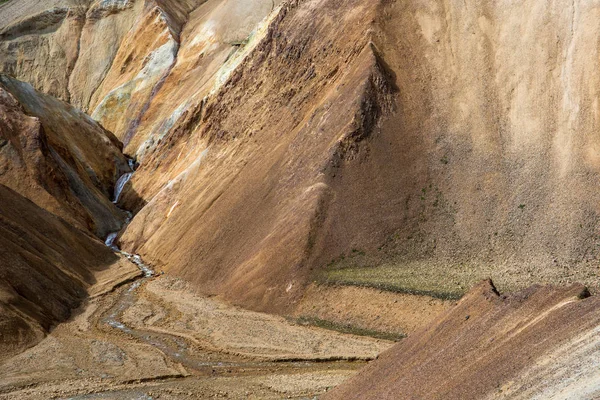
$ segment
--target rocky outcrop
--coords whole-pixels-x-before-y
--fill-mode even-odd
[[[46,10],[39,9],[37,14],[23,17],[4,27],[0,25],[0,73],[7,74],[29,83],[39,90],[63,100],[70,100],[70,95],[67,88],[70,74],[78,57],[78,39],[84,22],[81,16],[72,12],[66,7],[57,7]],[[0,12],[10,12],[10,10],[3,10]],[[15,4],[19,2],[9,2]]]
[[[217,86],[223,82],[259,39],[268,21],[267,17],[280,1],[256,0],[242,3],[228,0],[180,3],[163,1],[147,7],[120,47],[108,75],[95,95],[90,105],[92,115],[118,136],[125,144],[127,153],[136,154],[140,161],[156,146],[185,113],[191,112]]]
[[[171,30],[167,16],[160,7],[156,6],[151,10],[143,14],[124,40],[106,76],[92,98],[90,107],[92,117],[97,120],[108,129],[118,134],[126,146],[129,142],[155,93],[159,90],[165,77],[169,72],[176,58],[179,45],[176,38]]]
[[[111,133],[105,130],[88,116],[59,100],[35,91],[30,85],[4,76],[0,77],[0,182],[33,201],[39,206],[63,218],[79,228],[90,231],[101,237],[120,228],[124,215],[110,200],[116,180],[123,173],[129,170],[128,164],[120,149],[122,145]]]
[[[89,113],[90,102],[109,71],[122,42],[135,23],[137,17],[143,8],[143,1],[99,1],[93,2],[85,16],[85,20],[80,37],[76,38],[78,42],[78,56],[67,84],[70,95],[70,103],[74,106]]]
[[[590,297],[586,287],[577,284],[568,287],[536,286],[508,296],[500,295],[489,280],[474,288],[456,306],[425,329],[411,336],[385,353],[354,377],[323,397],[323,399],[491,399],[501,398],[524,399],[595,398],[599,395],[597,369],[598,351],[599,297]]]
[[[25,0],[17,2],[11,1],[6,1],[0,4],[0,29],[13,24],[17,21],[27,19],[29,17],[54,8],[67,6],[69,0]]]
[[[183,113],[197,105],[236,66],[251,47],[246,45],[264,29],[265,19],[282,0],[255,0],[242,3],[230,0],[145,1],[132,0],[128,1],[94,1],[86,11],[58,7],[31,14],[30,7],[23,11],[22,18],[7,19],[3,25],[0,19],[0,53],[6,61],[0,67],[0,71],[32,84],[35,88],[70,102],[76,107],[88,112],[128,145],[127,153],[142,155],[156,145]],[[30,21],[43,21],[47,14],[58,15],[52,29],[44,31]],[[22,39],[8,34],[17,29],[28,34]],[[20,9],[14,1],[6,11],[16,13]]]

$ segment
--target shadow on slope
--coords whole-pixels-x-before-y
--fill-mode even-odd
[[[103,270],[118,261],[119,257],[95,238],[73,227],[62,219],[40,208],[30,201],[5,186],[0,186],[0,358],[8,357],[38,342],[53,325],[68,318],[72,309],[76,307],[87,295],[86,289],[97,281],[94,274]]]

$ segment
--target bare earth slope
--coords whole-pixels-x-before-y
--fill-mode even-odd
[[[286,2],[264,36],[219,91],[180,118],[132,182],[132,194],[149,203],[124,235],[124,244],[143,253],[158,264],[199,282],[209,291],[226,292],[246,304],[287,302],[308,273],[357,250],[367,253],[365,258],[345,267],[384,266],[383,270],[362,268],[365,284],[371,284],[380,275],[397,277],[396,285],[409,290],[460,296],[471,283],[491,275],[500,287],[512,290],[537,282],[585,281],[594,291],[597,286],[598,194],[594,187],[598,176],[595,99],[593,80],[595,41],[590,39],[600,27],[593,17],[598,6],[580,2],[571,7],[528,1],[519,12],[492,2],[444,8],[440,2],[391,2],[380,5],[329,1]],[[415,283],[418,270],[429,278]],[[551,50],[530,54],[536,46]],[[185,255],[170,251],[177,245]],[[366,51],[377,53],[369,60]]]
[[[295,300],[307,276],[326,265],[349,267],[335,275],[334,282],[389,286],[411,292],[456,297],[477,280],[492,275],[500,287],[512,290],[537,282],[586,281],[595,291],[598,236],[597,193],[593,188],[598,175],[594,129],[596,118],[588,85],[576,85],[592,66],[582,54],[593,52],[593,40],[584,39],[599,26],[584,16],[597,10],[586,4],[586,13],[548,6],[531,23],[526,12],[507,13],[490,3],[478,3],[467,10],[445,9],[434,0],[425,8],[409,2],[356,4],[324,1],[286,2],[229,78],[205,99],[181,114],[150,155],[144,154],[141,168],[132,181],[127,206],[138,210],[147,203],[122,237],[122,244],[169,270],[199,283],[208,292],[226,293],[230,298],[255,307],[277,307]],[[532,26],[544,26],[544,37],[560,37],[557,51],[533,57],[527,55],[537,36],[517,34]],[[366,256],[347,260],[355,252]],[[514,72],[524,83],[510,77]]]
[[[366,260],[358,261],[355,266],[374,265],[382,268],[353,273],[351,278],[376,279],[386,274],[401,279],[407,288],[424,275],[431,276],[414,289],[462,294],[465,288],[490,275],[501,289],[515,290],[537,282],[558,283],[585,282],[596,292],[599,282],[597,278],[599,211],[596,184],[600,170],[597,128],[599,122],[597,73],[597,35],[600,30],[598,4],[582,1],[550,3],[530,0],[508,8],[500,2],[384,2],[379,11],[373,39],[395,78],[397,112],[383,123],[380,132],[363,143],[356,160],[346,163],[330,184],[336,195],[325,225],[321,260],[326,264],[335,255],[357,248],[367,252]]]
[[[314,247],[332,193],[325,182],[339,161],[349,155],[353,142],[369,135],[381,109],[391,108],[390,85],[365,29],[356,29],[375,14],[373,5],[351,2],[342,7],[326,2],[317,6],[309,2],[285,4],[245,59],[216,92],[180,118],[152,155],[145,158],[124,198],[127,208],[136,208],[134,195],[149,201],[125,232],[121,242],[127,250],[139,252],[151,262],[199,283],[206,292],[221,293],[247,306],[269,309],[286,307],[289,298],[298,295],[310,270]],[[339,26],[331,22],[347,17],[346,24]],[[345,16],[346,6],[356,11]],[[314,33],[307,37],[304,32],[312,29]]]
[[[35,91],[30,85],[4,76],[0,76],[0,183],[10,187],[42,207],[62,217],[80,228],[88,230],[102,237],[119,228],[124,215],[109,201],[117,178],[129,169],[127,162],[120,149],[121,144],[115,137],[86,115],[65,103]]]
[[[120,146],[141,164],[120,199],[120,205],[136,214],[115,242],[128,252],[140,254],[151,265],[188,281],[203,294],[218,295],[243,307],[289,315],[314,312],[340,323],[361,316],[305,298],[312,294],[356,305],[371,292],[378,298],[361,309],[378,319],[373,303],[388,307],[398,299],[375,289],[403,292],[405,329],[414,332],[423,322],[421,302],[427,298],[431,320],[474,283],[490,275],[502,291],[518,291],[535,283],[568,284],[580,280],[596,293],[600,287],[597,265],[600,260],[600,195],[596,187],[600,176],[598,52],[600,6],[594,2],[527,0],[510,6],[495,1],[225,0],[97,0],[79,11],[51,1],[47,7],[14,0],[1,6],[0,33],[0,72],[31,83],[0,77],[0,182],[72,224],[101,236],[120,227],[123,214],[108,200],[117,177],[128,169]],[[427,330],[411,338],[334,396],[394,397],[400,390],[419,398],[533,397],[595,395],[595,297],[587,300],[582,285],[566,288],[534,287],[503,298],[489,284],[480,286]],[[193,342],[201,340],[182,326],[165,322],[167,350],[146,343],[169,378],[178,379],[178,357],[166,355],[184,334]],[[134,286],[97,303],[132,301],[126,306],[155,317]],[[58,295],[66,301],[50,314],[53,322],[62,318],[84,293],[77,288]],[[397,327],[394,317],[365,324],[366,328]],[[14,371],[19,390],[28,390],[19,375],[32,365]],[[32,87],[72,103],[77,109],[34,91]],[[102,335],[105,328],[90,328],[85,341]],[[138,327],[152,323],[123,312]],[[103,324],[99,315],[91,319],[81,323]],[[19,316],[11,319],[17,327],[25,320]],[[539,376],[553,377],[541,386]],[[18,247],[6,254],[22,254]]]
[[[0,184],[0,361],[40,341],[51,327],[69,317],[72,309],[78,306],[87,295],[87,288],[98,280],[98,275],[120,259],[102,243],[41,208],[5,186]],[[114,271],[110,272],[115,277],[120,275]],[[135,267],[128,272],[135,272]]]
[[[256,0],[245,4],[223,0],[174,2],[166,1],[95,1],[83,16],[67,9],[63,19],[29,15],[4,27],[0,39],[3,70],[67,99],[91,113],[125,143],[127,153],[137,156],[142,166],[123,195],[123,206],[140,211],[121,239],[122,245],[167,270],[194,281],[207,293],[221,293],[242,304],[262,309],[285,310],[301,297],[305,283],[326,266],[325,279],[331,283],[372,286],[454,299],[481,278],[491,275],[502,289],[515,290],[536,282],[585,282],[594,292],[599,283],[594,269],[598,258],[598,193],[593,189],[598,177],[597,112],[595,37],[600,27],[596,4],[579,1],[553,4],[532,0],[510,9],[490,1],[448,5],[440,0],[362,3],[321,0],[275,2]],[[60,51],[51,51],[50,40],[62,43]],[[66,78],[52,75],[67,70]]]
[[[600,393],[600,375],[598,371],[598,326],[600,319],[598,308],[599,297],[590,297],[586,287],[577,284],[568,287],[534,286],[518,293],[506,296],[500,296],[488,280],[470,291],[456,306],[429,326],[392,348],[350,380],[321,398],[325,400],[336,399],[532,399],[597,398]]]

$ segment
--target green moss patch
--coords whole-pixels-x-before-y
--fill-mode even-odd
[[[374,338],[392,341],[399,341],[407,336],[402,333],[386,332],[362,328],[349,324],[345,324],[313,317],[302,316],[291,321],[304,326],[313,326],[352,335],[373,337]]]

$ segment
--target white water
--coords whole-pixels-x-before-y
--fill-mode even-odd
[[[131,254],[124,251],[120,251],[120,253],[127,257],[130,261],[134,263],[144,274],[146,278],[154,276],[155,272],[147,265],[143,262],[140,256],[136,254]]]
[[[126,257],[137,266],[144,274],[146,278],[154,276],[154,272],[148,265],[144,264],[140,256],[138,255],[133,255],[119,249],[114,243],[118,236],[118,232],[112,232],[107,237],[105,241],[106,245],[115,251],[120,253]],[[131,178],[135,169],[135,161],[132,159],[128,159],[128,164],[132,171],[124,174],[119,178],[115,186],[114,197],[113,203],[117,204],[121,193],[125,185]],[[132,213],[128,211],[124,210],[128,216],[125,222],[126,225],[131,221]]]
[[[116,183],[114,190],[114,196],[113,203],[115,204],[117,203],[124,188],[127,183],[131,178],[135,169],[135,160],[128,158],[127,162],[132,172],[128,172],[120,176]]]
[[[113,248],[114,246],[114,241],[116,240],[118,233],[119,232],[114,232],[109,234],[105,241],[106,246]]]
[[[124,187],[131,178],[133,174],[131,171],[130,173],[126,173],[119,178],[115,186],[113,203],[117,203]]]

